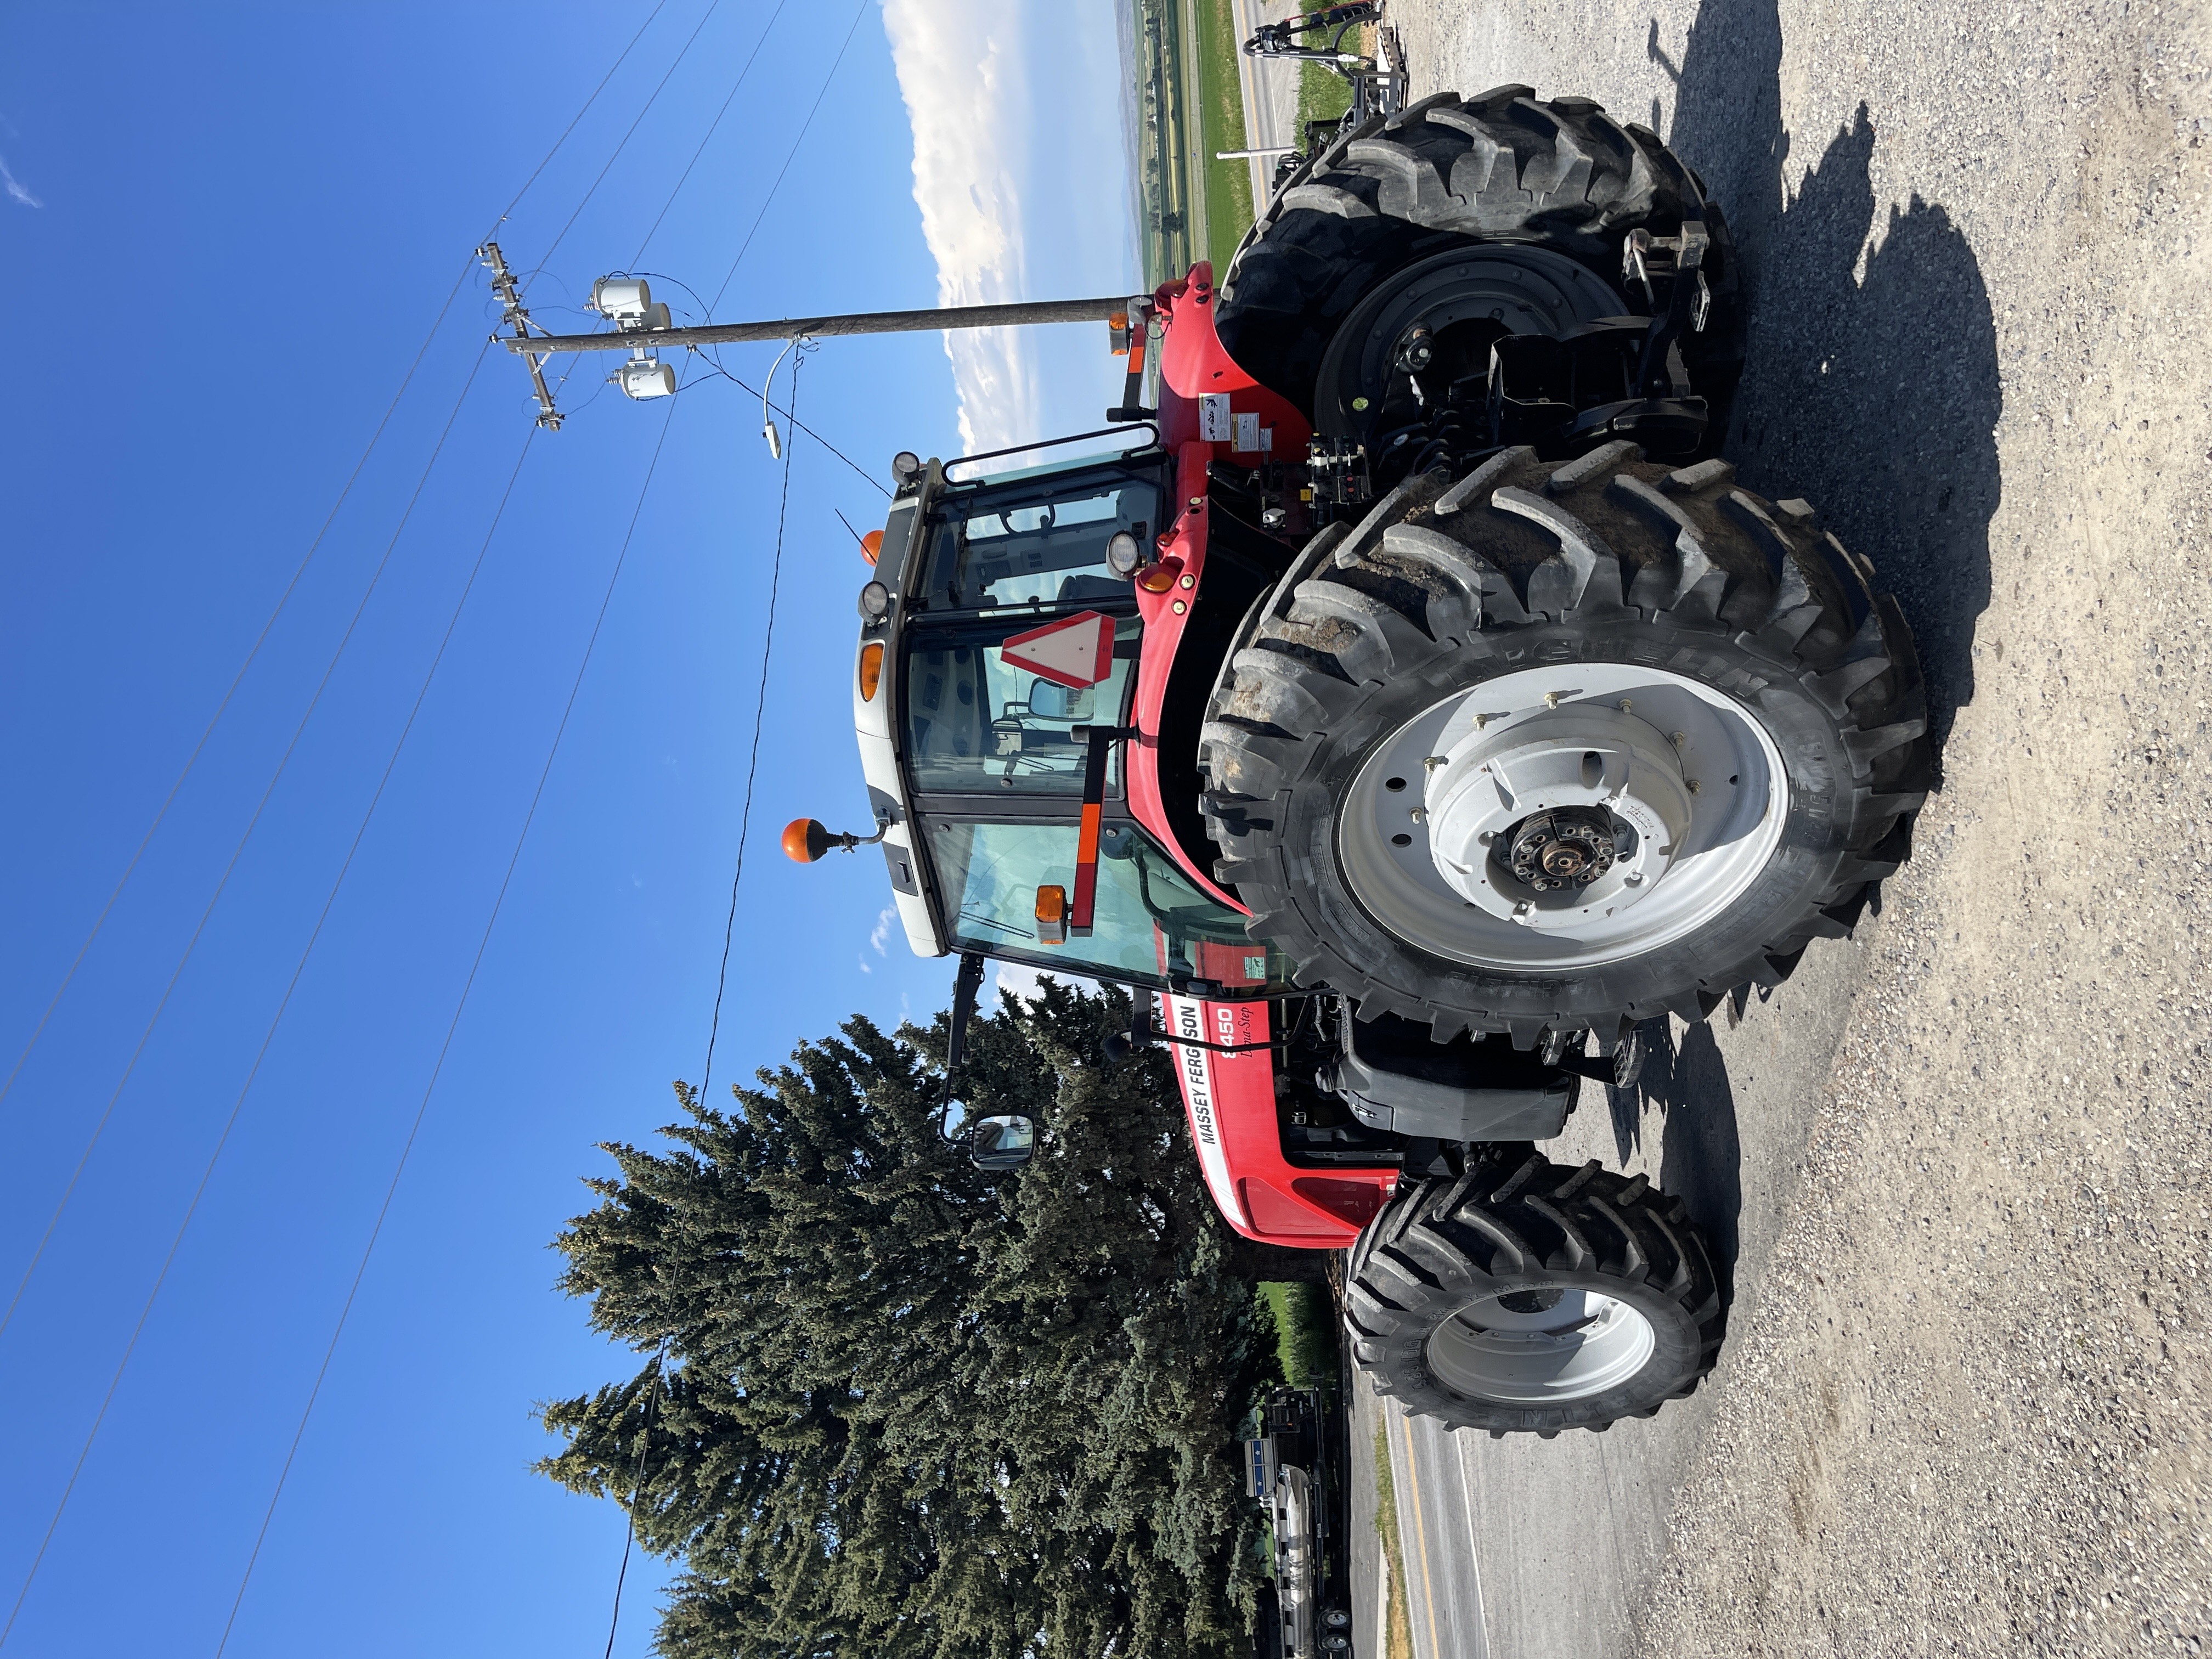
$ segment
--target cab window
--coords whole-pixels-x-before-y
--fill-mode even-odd
[[[1142,541],[1161,531],[1161,488],[1153,478],[1116,474],[1071,475],[1061,473],[952,495],[933,516],[928,568],[922,596],[925,609],[937,610],[1090,603],[1131,595],[1127,580],[1115,577],[1105,562],[1106,543],[1115,532],[1127,531]]]
[[[1044,884],[1074,887],[1078,831],[1075,823],[939,822],[933,824],[930,844],[945,894],[957,907],[950,921],[956,948],[1017,958],[1073,973],[1159,987],[1196,977],[1254,994],[1289,987],[1289,959],[1245,935],[1245,918],[1200,891],[1152,841],[1133,824],[1109,823],[1102,832],[1093,931],[1054,946],[1041,942],[1036,916],[1037,889]]]
[[[1074,690],[1006,661],[1003,642],[1035,626],[1035,618],[915,629],[907,635],[906,755],[910,786],[917,793],[979,793],[1012,790],[1049,794],[1078,794],[1082,787],[1086,744],[1073,734],[1077,726],[1122,724],[1137,664],[1140,623],[1133,615],[1116,619],[1110,673],[1097,684]],[[1119,787],[1119,745],[1112,758],[1109,787]]]

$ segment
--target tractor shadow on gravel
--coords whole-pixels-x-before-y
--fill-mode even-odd
[[[1655,21],[1647,50],[1677,84],[1670,142],[1724,209],[1737,242],[1750,297],[1747,359],[1723,448],[1747,486],[1772,498],[1805,497],[1849,548],[1869,558],[1912,626],[1923,662],[1936,764],[1957,712],[1973,697],[1972,635],[1991,594],[1988,527],[2000,496],[1995,428],[2002,410],[1994,320],[1977,256],[1943,207],[1886,179],[1881,202],[1873,179],[1881,118],[1863,102],[1790,194],[1792,136],[1783,124],[1779,78],[1784,40],[1775,0],[1704,0],[1678,66],[1662,50]]]
[[[1733,1302],[1734,1271],[1739,1252],[1742,1161],[1735,1101],[1726,1064],[1708,1024],[1692,1026],[1676,1042],[1669,1021],[1662,1018],[1640,1028],[1648,1052],[1641,1076],[1632,1089],[1607,1088],[1605,1091],[1620,1165],[1626,1166],[1644,1139],[1646,1111],[1655,1106],[1662,1115],[1662,1147],[1655,1185],[1680,1200],[1707,1236],[1724,1302]]]

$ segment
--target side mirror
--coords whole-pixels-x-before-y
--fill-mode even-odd
[[[969,1158],[976,1167],[989,1170],[1019,1169],[1030,1160],[1034,1148],[1034,1124],[1030,1118],[1021,1115],[989,1116],[978,1121],[969,1133]]]

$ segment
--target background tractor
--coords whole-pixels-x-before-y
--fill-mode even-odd
[[[1632,1085],[1644,1021],[1704,1018],[1739,986],[1778,983],[1814,939],[1849,933],[1873,885],[1900,863],[1930,775],[1919,669],[1900,613],[1804,502],[1753,495],[1716,455],[1743,348],[1740,272],[1721,209],[1654,133],[1578,100],[1512,87],[1360,111],[1290,169],[1224,273],[1200,263],[1116,323],[1130,365],[1114,453],[994,473],[991,457],[894,462],[896,495],[863,593],[852,695],[874,833],[837,836],[804,819],[785,838],[794,857],[878,842],[913,948],[959,955],[951,1076],[987,957],[1121,983],[1138,992],[1131,1043],[1172,1043],[1197,1153],[1222,1214],[1243,1235],[1277,1244],[1350,1249],[1346,1322],[1356,1362],[1410,1409],[1497,1432],[1604,1427],[1690,1392],[1714,1363],[1725,1316],[1715,1264],[1682,1206],[1636,1177],[1553,1165],[1534,1146],[1560,1133],[1583,1080]],[[1031,1127],[998,1120],[975,1131],[999,1165],[1025,1158]],[[1145,353],[1158,342],[1158,407],[1140,407]]]

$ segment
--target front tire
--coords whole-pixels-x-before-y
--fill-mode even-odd
[[[1406,1183],[1355,1242],[1347,1273],[1346,1335],[1377,1392],[1453,1427],[1553,1437],[1565,1429],[1605,1430],[1624,1417],[1650,1417],[1667,1401],[1687,1396],[1714,1365],[1724,1333],[1725,1310],[1706,1243],[1678,1201],[1651,1190],[1644,1178],[1606,1172],[1594,1161],[1573,1171],[1531,1154],[1476,1158],[1462,1176]]]
[[[1694,1024],[1742,983],[1779,984],[1814,938],[1847,935],[1875,883],[1904,860],[1931,770],[1918,664],[1900,614],[1802,502],[1773,503],[1737,488],[1725,462],[1669,470],[1623,441],[1562,464],[1508,450],[1455,484],[1442,471],[1408,480],[1348,536],[1328,532],[1286,576],[1218,684],[1200,745],[1208,830],[1226,855],[1216,869],[1252,912],[1250,932],[1291,957],[1298,980],[1430,1026],[1440,1042],[1467,1030],[1509,1032],[1522,1048],[1555,1032],[1594,1031],[1607,1054],[1641,1021],[1668,1012]]]

